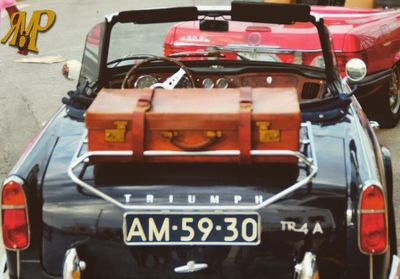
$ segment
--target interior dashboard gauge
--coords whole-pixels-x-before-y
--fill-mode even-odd
[[[211,89],[214,87],[214,82],[209,78],[207,78],[203,80],[202,84],[204,88]]]
[[[228,88],[229,84],[227,79],[223,78],[221,78],[217,80],[216,84],[217,88],[221,88],[223,89]]]
[[[157,83],[158,83],[158,80],[154,77],[150,75],[144,75],[137,78],[137,79],[134,84],[134,87],[137,88],[148,88]]]
[[[183,76],[182,79],[181,79],[176,87],[177,88],[191,88],[193,87],[192,84],[191,80],[186,76]]]

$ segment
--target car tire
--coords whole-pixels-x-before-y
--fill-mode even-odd
[[[382,94],[379,94],[379,99],[376,100],[378,105],[377,110],[377,120],[382,128],[392,128],[396,126],[399,121],[400,117],[400,66],[395,66],[392,71],[392,75],[387,85],[387,90],[383,91]]]

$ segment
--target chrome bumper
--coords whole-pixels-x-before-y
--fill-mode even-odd
[[[397,255],[393,255],[391,269],[390,274],[388,278],[389,279],[399,279],[400,277],[400,259]]]
[[[316,261],[316,255],[311,252],[306,252],[304,255],[303,261],[302,262],[295,265],[295,279],[319,279],[319,276]]]
[[[63,279],[77,279],[81,278],[81,274],[86,268],[86,263],[80,260],[76,248],[72,248],[66,251],[64,260],[63,269]],[[311,252],[305,252],[302,262],[295,265],[295,279],[319,279],[319,274],[316,262],[316,255]],[[194,262],[187,262],[189,263],[185,266],[175,268],[175,272],[180,273],[187,273],[199,271],[204,269],[208,267],[207,264],[197,264]],[[394,255],[392,261],[391,270],[388,279],[400,279],[400,258]]]
[[[85,262],[80,260],[76,248],[72,248],[68,250],[67,251],[65,255],[63,267],[63,279],[77,279],[81,278],[81,272],[85,270],[86,268],[86,264]]]

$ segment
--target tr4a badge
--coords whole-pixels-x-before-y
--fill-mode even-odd
[[[310,231],[313,235],[318,234],[324,234],[324,232],[319,222],[317,222],[313,225],[306,223],[302,225],[297,225],[296,222],[292,221],[281,221],[281,230],[284,231],[293,232],[304,233],[306,236]]]

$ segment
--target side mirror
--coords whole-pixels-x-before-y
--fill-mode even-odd
[[[62,67],[62,73],[64,77],[70,80],[77,80],[79,77],[81,68],[81,64],[79,61],[75,60],[68,60]]]
[[[367,73],[367,67],[364,61],[360,59],[356,58],[349,60],[346,64],[345,68],[346,76],[350,81],[356,82],[360,81],[365,78],[365,77]]]

